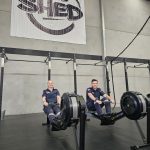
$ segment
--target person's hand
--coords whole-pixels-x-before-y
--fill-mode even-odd
[[[95,103],[102,104],[102,101],[98,100],[96,100]]]
[[[44,104],[44,106],[48,106],[48,103],[46,101],[42,104]]]

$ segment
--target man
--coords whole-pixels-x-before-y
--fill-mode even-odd
[[[60,94],[58,90],[54,88],[54,85],[52,81],[50,79],[48,82],[48,87],[47,89],[43,91],[42,97],[43,103],[44,108],[43,109],[45,113],[46,113],[49,119],[50,123],[56,125],[57,127],[59,123],[58,119],[60,116],[60,109],[61,99]]]
[[[99,88],[98,87],[98,80],[94,79],[92,79],[91,83],[91,87],[87,88],[86,95],[87,102],[86,105],[87,103],[87,108],[90,110],[95,111],[95,109],[97,113],[100,117],[103,113],[102,112],[102,107],[105,106],[106,112],[108,114],[112,113],[111,112],[111,105],[110,105],[112,101],[111,102],[111,97],[106,94]],[[100,99],[101,95],[104,98]]]

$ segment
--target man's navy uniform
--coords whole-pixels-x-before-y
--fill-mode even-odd
[[[46,98],[46,102],[50,105],[46,106],[45,105],[43,109],[46,114],[47,114],[50,121],[51,122],[53,122],[53,119],[60,114],[60,108],[58,104],[57,103],[57,96],[60,96],[60,94],[58,90],[57,89],[53,89],[51,92],[49,89],[47,89],[43,91],[42,97],[45,97]]]
[[[102,108],[105,104],[106,112],[107,113],[111,113],[111,110],[110,101],[106,99],[108,98],[105,97],[105,94],[100,88],[94,89],[92,87],[88,87],[90,88],[87,88],[86,95],[86,100],[87,108],[92,111],[95,111],[99,114],[97,115],[101,115],[102,113]],[[95,102],[93,102],[95,101],[91,99],[88,95],[88,93],[90,93],[98,100],[100,100],[101,95],[103,98],[101,99],[102,103],[103,104],[99,104]]]

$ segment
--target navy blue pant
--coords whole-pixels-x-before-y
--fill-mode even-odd
[[[48,106],[44,106],[43,110],[47,115],[49,119],[50,123],[55,123],[55,119],[60,113],[60,109],[58,105],[59,104],[54,103],[50,103]]]
[[[95,111],[96,111],[98,115],[101,115],[102,113],[102,109],[104,105],[106,110],[107,115],[109,113],[111,113],[111,108],[110,101],[109,101],[105,99],[103,100],[102,98],[102,104],[94,103],[94,101],[87,102],[87,106],[88,110]]]

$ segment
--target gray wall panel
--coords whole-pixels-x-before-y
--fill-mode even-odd
[[[3,100],[3,109],[6,109],[7,114],[21,114],[41,112],[42,111],[41,96],[42,90],[46,88],[47,84],[47,66],[44,64],[36,63],[8,62],[5,66],[4,91]],[[64,52],[88,54],[102,55],[101,30],[99,0],[86,0],[85,3],[86,21],[87,45],[80,45],[47,41],[30,39],[13,37],[10,37],[11,9],[11,0],[0,0],[0,46],[41,50],[47,50]],[[105,16],[106,34],[106,40],[107,56],[116,56],[132,39],[141,27],[146,19],[150,14],[150,2],[145,0],[103,0]],[[61,94],[64,92],[68,91],[72,92],[74,90],[73,81],[73,66],[71,61],[67,66],[65,62],[59,61],[52,61],[52,79],[54,80],[55,86],[59,89]],[[88,86],[90,86],[90,82],[92,78],[96,78],[100,81],[102,89],[104,89],[106,83],[102,67],[82,66],[77,67],[78,93],[85,95],[85,91]],[[149,22],[142,33],[122,56],[124,57],[145,58],[150,59],[150,22]],[[142,92],[145,94],[148,92],[150,87],[149,82],[149,76],[148,72],[142,70],[138,72],[138,71],[129,70],[129,83],[132,90],[137,90]],[[117,106],[119,106],[120,97],[125,90],[125,86],[123,64],[119,64],[114,67],[115,89],[116,90]],[[9,58],[18,59],[43,60],[46,58],[15,55],[8,55]],[[80,63],[95,63],[92,61],[88,61],[76,60]],[[112,85],[111,90],[112,92]]]

